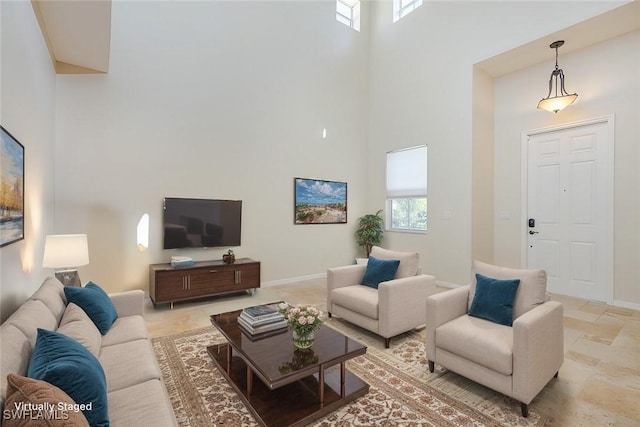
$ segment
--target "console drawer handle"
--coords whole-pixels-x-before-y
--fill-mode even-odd
[[[217,270],[209,270],[209,273],[217,273]]]

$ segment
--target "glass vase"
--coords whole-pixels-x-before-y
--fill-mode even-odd
[[[315,336],[315,330],[308,331],[300,330],[293,328],[292,333],[293,342],[296,347],[301,349],[305,349],[309,348],[313,345]]]

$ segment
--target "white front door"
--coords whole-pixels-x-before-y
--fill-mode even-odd
[[[548,275],[548,290],[554,293],[598,301],[612,302],[613,226],[613,162],[612,117],[546,131],[530,132],[526,134],[527,154],[527,182],[526,254],[527,268],[544,268]]]

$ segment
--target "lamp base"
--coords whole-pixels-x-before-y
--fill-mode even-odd
[[[81,283],[79,277],[78,270],[61,270],[55,272],[55,277],[65,286],[70,286],[81,287]]]

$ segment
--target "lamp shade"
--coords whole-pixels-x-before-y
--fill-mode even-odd
[[[545,110],[551,112],[557,112],[563,109],[574,102],[578,96],[577,94],[570,94],[572,95],[567,95],[548,98],[545,98],[540,101],[537,108]]]
[[[50,235],[46,236],[43,264],[43,268],[69,268],[81,266],[89,264],[88,243],[86,234],[72,234],[68,235]]]

